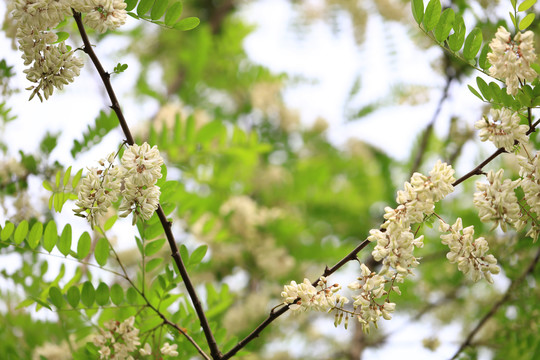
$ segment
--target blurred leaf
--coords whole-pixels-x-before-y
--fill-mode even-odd
[[[441,14],[441,8],[442,10],[441,4],[439,0],[430,0],[425,10],[423,21],[426,31],[430,31],[435,28],[435,27],[439,21]]]
[[[14,234],[14,243],[17,245],[21,244],[27,235],[29,226],[27,221],[23,220],[17,227]]]
[[[164,21],[167,26],[173,26],[181,15],[183,10],[183,5],[181,1],[178,1],[171,5],[167,11],[165,15]]]
[[[57,245],[58,250],[65,256],[66,256],[70,253],[72,240],[72,229],[70,224],[66,224],[63,230]]]
[[[195,28],[200,24],[200,20],[196,17],[188,17],[179,21],[173,26],[175,30],[186,31],[191,30]]]
[[[67,294],[67,300],[71,307],[76,309],[78,305],[80,300],[80,291],[78,287],[76,286],[71,286],[68,290],[66,296]]]
[[[106,265],[109,256],[110,248],[108,240],[105,238],[100,238],[97,243],[94,251],[94,255],[97,263],[101,266],[102,266]]]
[[[82,287],[81,296],[81,301],[86,307],[90,307],[94,304],[95,296],[95,290],[91,282],[89,281],[85,281]]]

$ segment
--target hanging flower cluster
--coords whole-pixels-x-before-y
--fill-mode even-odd
[[[529,66],[536,61],[536,55],[534,49],[534,35],[532,31],[518,32],[512,40],[511,34],[501,25],[497,31],[495,37],[489,44],[492,52],[488,54],[488,59],[492,65],[489,70],[491,76],[502,79],[506,82],[507,88],[507,93],[516,96],[520,83],[526,81],[531,82],[539,75]]]
[[[66,85],[74,81],[75,77],[79,75],[83,64],[82,60],[74,55],[74,51],[63,41],[58,42],[58,36],[50,30],[53,29],[68,16],[73,15],[72,9],[78,12],[87,13],[84,20],[87,25],[99,32],[115,29],[125,23],[127,15],[125,2],[121,0],[9,0],[8,9],[16,23],[17,30],[16,35],[25,65],[30,67],[24,71],[27,79],[34,84],[26,89],[32,90],[31,99],[36,95],[42,100],[47,99],[53,94],[55,88],[61,89]]]
[[[481,141],[491,141],[498,148],[502,147],[508,152],[512,152],[516,141],[522,144],[528,143],[528,139],[526,134],[528,130],[528,126],[524,125],[520,125],[520,118],[518,113],[506,108],[499,109],[501,110],[491,109],[490,112],[492,119],[491,121],[485,116],[480,120],[476,122],[475,127],[480,130],[479,134]]]
[[[99,329],[100,333],[94,336],[93,342],[99,349],[100,359],[111,360],[132,360],[141,356],[147,356],[152,355],[152,350],[150,344],[146,343],[144,346],[140,346],[139,331],[134,325],[135,318],[132,316],[122,322],[111,320],[105,323],[103,328]],[[159,355],[168,356],[178,356],[177,344],[171,345],[167,342],[161,347]]]
[[[483,277],[490,283],[494,283],[491,274],[499,274],[500,268],[496,265],[498,260],[492,255],[487,253],[489,249],[488,242],[482,237],[474,239],[474,226],[463,228],[462,219],[458,218],[454,225],[450,226],[445,221],[440,220],[440,231],[450,233],[441,235],[442,243],[449,247],[450,251],[447,255],[448,260],[452,263],[458,263],[458,269],[471,278],[475,282]]]
[[[76,215],[86,218],[93,228],[98,222],[106,213],[112,204],[121,196],[122,200],[119,210],[121,218],[133,213],[133,225],[139,219],[148,220],[153,214],[159,204],[160,190],[156,183],[161,176],[161,168],[163,160],[156,146],[152,147],[145,142],[142,146],[135,145],[129,146],[125,151],[122,157],[120,166],[113,165],[116,153],[110,154],[107,159],[98,161],[102,168],[90,168],[88,174],[81,182],[78,193],[77,207],[74,211]]]

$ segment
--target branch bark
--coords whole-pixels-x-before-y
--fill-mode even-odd
[[[173,234],[171,230],[171,224],[167,219],[161,205],[158,205],[156,212],[165,232],[168,243],[171,250],[171,254],[183,280],[198,317],[209,347],[213,359],[221,359],[221,354],[205,314],[204,310],[181,257]],[[105,71],[93,49],[82,22],[81,14],[73,10],[73,16],[84,44],[83,50],[91,59],[104,85],[112,104],[111,107],[116,114],[126,139],[126,143],[130,145],[134,145],[134,139],[122,111],[110,81],[110,74]]]

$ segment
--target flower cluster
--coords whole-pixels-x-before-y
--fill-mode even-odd
[[[304,310],[329,311],[338,306],[342,306],[350,301],[346,298],[336,293],[342,288],[337,284],[328,286],[326,277],[321,277],[318,281],[316,287],[311,284],[307,278],[302,283],[298,284],[294,281],[291,281],[290,285],[285,285],[284,290],[281,295],[291,310]]]
[[[99,349],[100,359],[115,360],[131,360],[135,358],[130,354],[137,350],[141,343],[140,343],[138,335],[140,330],[134,327],[134,322],[135,318],[132,316],[122,322],[111,320],[104,324],[105,330],[100,327],[100,333],[94,337],[93,342]]]
[[[423,247],[423,236],[415,238],[411,230],[411,224],[422,222],[425,215],[431,215],[434,211],[435,203],[439,201],[453,191],[454,171],[451,166],[438,161],[428,177],[419,173],[413,174],[410,182],[406,182],[403,190],[398,191],[396,200],[399,205],[394,209],[387,207],[384,216],[386,220],[379,229],[371,230],[368,240],[378,243],[372,253],[375,260],[384,262],[381,274],[397,272],[399,281],[412,272],[412,268],[418,266],[418,261],[413,255],[414,247]]]
[[[492,122],[485,116],[480,120],[476,122],[475,127],[481,131],[479,135],[482,141],[492,141],[497,148],[504,147],[507,152],[511,152],[514,147],[515,142],[517,141],[523,144],[527,143],[528,139],[526,134],[528,129],[527,125],[520,125],[520,118],[518,113],[506,108],[499,109],[501,110],[491,109],[490,113],[492,118]]]
[[[520,186],[523,191],[525,200],[529,208],[526,212],[526,216],[520,218],[515,225],[519,230],[524,228],[528,219],[532,220],[532,225],[527,235],[536,240],[540,234],[540,156],[540,152],[538,152],[533,156],[518,156],[517,158],[520,165],[520,171],[519,173],[521,177]]]
[[[354,301],[353,305],[355,312],[359,309],[360,313],[357,317],[362,326],[363,332],[369,332],[372,323],[377,327],[378,320],[381,316],[387,320],[391,320],[391,314],[395,309],[395,303],[388,302],[388,298],[380,305],[376,300],[389,295],[385,288],[385,284],[390,281],[380,274],[373,273],[365,264],[361,264],[361,277],[356,281],[348,285],[348,289],[359,291],[359,295],[353,297]],[[393,286],[393,290],[400,294],[398,286]]]
[[[123,0],[11,0],[8,5],[8,10],[16,23],[17,31],[16,35],[25,65],[30,67],[24,71],[28,80],[35,84],[27,89],[32,90],[31,99],[37,94],[40,99],[48,99],[53,93],[55,88],[62,89],[64,85],[71,83],[80,73],[83,63],[66,44],[65,41],[58,42],[58,36],[49,30],[54,28],[68,16],[72,15],[72,9],[78,12],[87,13],[84,19],[85,23],[99,32],[115,29],[125,23],[127,17],[126,4]]]
[[[28,80],[35,84],[27,89],[32,90],[31,99],[37,94],[40,99],[44,96],[46,100],[52,95],[55,88],[62,89],[64,85],[73,82],[74,77],[78,76],[83,65],[82,60],[74,56],[73,51],[68,48],[64,41],[57,43],[57,35],[49,30],[55,27],[67,16],[71,15],[71,5],[69,0],[12,0],[9,4],[9,9],[16,23],[17,29],[16,37],[19,43],[19,48],[23,53],[22,57],[26,66],[31,65],[25,72]]]
[[[158,179],[162,177],[161,168],[163,161],[156,146],[152,147],[145,143],[140,146],[136,145],[130,146],[125,151],[121,160],[122,166],[114,166],[115,153],[110,154],[106,160],[103,159],[99,162],[102,168],[90,168],[88,174],[81,182],[78,193],[77,207],[74,211],[77,216],[86,217],[93,228],[106,213],[112,204],[122,195],[122,201],[119,209],[121,218],[133,213],[133,225],[140,218],[147,221],[153,214],[159,204],[160,190],[156,184]]]
[[[125,151],[121,160],[123,168],[124,189],[122,192],[123,198],[119,209],[121,217],[125,217],[133,212],[133,223],[134,225],[139,217],[145,220],[149,219],[153,214],[159,203],[160,190],[156,183],[158,179],[162,177],[161,172],[161,168],[163,161],[156,146],[151,148],[146,142],[142,146],[135,145],[131,146]]]
[[[504,170],[500,169],[495,173],[491,170],[487,175],[488,183],[476,182],[477,191],[474,195],[474,204],[478,209],[481,222],[495,221],[495,228],[498,224],[504,232],[507,230],[507,224],[512,225],[516,223],[520,216],[520,211],[517,198],[514,190],[519,186],[520,180],[513,181],[509,179],[503,179]]]
[[[439,231],[449,233],[441,235],[442,243],[448,246],[450,250],[447,257],[451,263],[457,263],[460,271],[469,276],[475,282],[484,277],[488,282],[493,283],[492,274],[499,274],[500,268],[496,265],[498,260],[491,254],[486,255],[489,249],[487,241],[482,237],[474,239],[474,229],[472,225],[463,229],[462,221],[459,217],[456,222],[451,226],[441,220]]]
[[[84,23],[98,32],[103,33],[109,30],[113,30],[126,23],[127,13],[125,9],[128,5],[122,0],[75,0],[77,12],[87,13],[84,18]]]
[[[505,80],[507,87],[507,93],[516,96],[520,82],[527,81],[531,82],[537,77],[537,73],[529,66],[536,61],[536,55],[534,50],[533,37],[534,35],[532,31],[518,32],[512,41],[511,35],[504,27],[500,26],[497,31],[495,37],[489,44],[492,52],[488,54],[488,59],[492,65],[489,70],[491,76]]]

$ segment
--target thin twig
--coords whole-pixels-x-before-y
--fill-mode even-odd
[[[167,219],[161,205],[158,205],[156,212],[164,229],[171,251],[173,258],[183,280],[187,291],[192,301],[211,352],[212,359],[220,359],[221,355],[212,331],[210,327],[203,308],[180,255],[176,242],[171,230],[171,224]],[[82,38],[84,45],[83,51],[90,57],[100,76],[105,87],[112,104],[111,107],[116,114],[123,131],[126,138],[126,142],[130,145],[134,145],[134,140],[121,109],[110,81],[110,74],[105,71],[93,49],[85,30],[82,21],[81,14],[73,10],[73,15]]]
[[[228,352],[223,355],[221,359],[225,360],[230,358],[254,339],[258,337],[261,332],[271,323],[283,314],[289,310],[289,306],[287,305],[274,312],[275,306],[267,318],[254,330],[250,334],[240,341]],[[340,268],[346,263],[357,259],[358,253],[368,245],[371,241],[365,240],[331,268],[326,267],[322,276],[329,276]],[[314,286],[318,285],[319,279],[317,279],[311,284]]]
[[[474,337],[482,327],[499,309],[502,305],[510,299],[512,291],[518,286],[519,286],[526,276],[533,272],[536,266],[540,259],[540,248],[536,254],[534,258],[529,265],[522,275],[512,281],[504,295],[499,301],[494,304],[490,310],[480,321],[476,326],[468,335],[457,351],[451,359],[452,360],[456,359],[465,348],[470,345]]]
[[[154,307],[146,296],[145,293],[138,288],[128,275],[126,270],[114,248],[110,243],[110,241],[106,238],[110,245],[110,248],[117,262],[123,271],[124,277],[129,283],[134,290],[145,300],[146,306],[153,310],[162,320],[166,324],[174,328],[182,334],[197,350],[202,357],[206,360],[212,360],[202,349],[197,343],[186,331],[176,324],[167,319],[166,317],[158,308]]]

